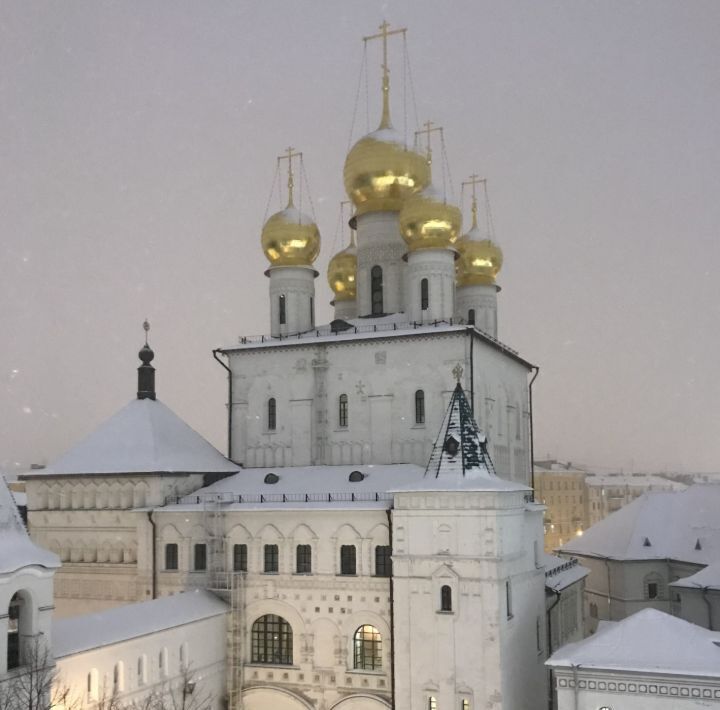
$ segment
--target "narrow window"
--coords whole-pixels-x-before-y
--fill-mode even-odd
[[[160,651],[158,659],[159,671],[161,677],[166,677],[168,674],[168,655],[167,648],[164,648]]]
[[[348,397],[345,393],[339,396],[338,425],[343,428],[348,426]]]
[[[233,571],[247,571],[247,544],[235,544],[233,547]]]
[[[285,295],[280,295],[279,300],[279,324],[282,325],[286,324],[286,299]]]
[[[510,619],[513,617],[512,608],[512,594],[511,585],[510,581],[506,581],[505,585],[506,597],[506,610],[507,618]]]
[[[376,627],[369,625],[363,625],[356,630],[353,641],[354,651],[354,668],[361,670],[382,670],[382,641],[380,632]]]
[[[267,427],[269,431],[276,431],[276,402],[275,398],[269,398],[267,406]]]
[[[277,573],[279,569],[279,562],[278,545],[274,544],[266,544],[264,547],[264,573]]]
[[[473,325],[475,324],[475,309],[469,309],[468,312],[468,316],[467,320],[468,324]]]
[[[141,655],[143,656],[138,657],[137,664],[137,669],[138,685],[141,686],[146,683],[146,655]]]
[[[178,569],[178,545],[175,543],[170,543],[165,545],[165,569],[169,571],[176,570]]]
[[[441,599],[440,610],[444,612],[452,612],[452,591],[451,587],[447,585],[443,585],[441,588]]]
[[[7,669],[10,670],[20,666],[20,636],[19,632],[20,618],[23,611],[22,607],[24,601],[17,591],[11,599],[8,611],[7,659]]]
[[[309,300],[310,312],[310,324],[311,328],[314,327],[314,300],[312,296],[311,296]]]
[[[183,642],[179,648],[179,657],[181,669],[186,667],[188,663],[188,646],[187,642]]]
[[[296,572],[299,574],[310,574],[312,569],[312,549],[310,544],[303,544],[301,545],[297,545],[296,552]]]
[[[375,547],[375,575],[379,577],[390,577],[392,573],[391,545],[380,545]]]
[[[421,310],[426,311],[429,306],[429,286],[427,278],[423,278],[420,283],[420,290]]]
[[[415,393],[415,424],[425,424],[425,398],[423,390],[417,390]]]
[[[467,699],[463,699],[461,702],[461,710],[470,710],[470,701]]]
[[[537,652],[540,653],[542,652],[541,625],[541,621],[539,615],[536,619],[536,642]]]
[[[371,268],[371,311],[372,315],[382,315],[384,307],[383,302],[383,283],[382,268],[376,265]]]
[[[94,701],[98,699],[99,693],[99,675],[97,669],[92,669],[87,677],[87,691],[89,699]]]
[[[433,696],[429,696],[428,699],[427,710],[437,710],[437,702],[435,697]]]
[[[251,662],[289,665],[293,664],[293,633],[290,624],[282,617],[271,614],[259,618],[253,624],[251,632]]]
[[[353,545],[342,545],[340,551],[340,571],[341,575],[356,575],[356,547]]]
[[[202,543],[198,543],[194,545],[194,571],[205,571],[207,568],[207,551],[206,544]]]
[[[651,582],[647,584],[648,588],[648,599],[656,599],[658,595],[658,586],[656,582]]]
[[[124,670],[122,662],[119,662],[115,664],[113,671],[113,692],[122,692],[124,689]]]

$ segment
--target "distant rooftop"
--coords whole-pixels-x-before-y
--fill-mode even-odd
[[[557,555],[544,554],[543,559],[545,567],[545,586],[556,591],[561,591],[589,574],[590,570],[580,564],[576,558],[569,559],[556,556]]]

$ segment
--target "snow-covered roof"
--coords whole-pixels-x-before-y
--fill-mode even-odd
[[[57,555],[34,544],[29,536],[17,509],[15,502],[4,478],[0,475],[0,574],[9,574],[25,567],[40,566],[51,569],[59,568],[61,563]]]
[[[529,491],[529,487],[500,478],[496,475],[487,447],[487,438],[479,429],[459,381],[456,386],[436,440],[423,478],[394,490],[399,492],[432,490],[449,491]]]
[[[619,670],[680,675],[720,677],[720,633],[708,630],[660,611],[648,608],[616,623],[603,625],[594,635],[575,643],[567,644],[554,653],[546,663],[554,668],[575,667],[609,670]]]
[[[54,621],[52,629],[53,656],[58,658],[114,644],[226,613],[230,609],[226,603],[208,591],[198,589],[145,602],[131,604],[99,612]]]
[[[697,484],[678,492],[647,492],[638,498],[585,531],[582,537],[576,537],[560,548],[563,553],[584,556],[605,557],[618,560],[671,559],[706,565],[720,558],[720,484]]]
[[[709,565],[696,573],[687,577],[671,582],[669,586],[692,589],[705,589],[720,590],[720,561]]]
[[[365,340],[420,336],[431,334],[465,333],[472,330],[478,338],[494,348],[503,352],[529,369],[533,366],[521,357],[516,351],[489,334],[479,330],[477,326],[439,322],[424,324],[408,322],[406,314],[398,313],[384,316],[346,319],[349,329],[334,332],[330,324],[318,327],[306,332],[280,337],[274,337],[269,335],[239,336],[237,344],[218,349],[224,352],[229,352],[267,348],[285,347],[304,344],[309,345],[345,342],[349,340]]]
[[[612,488],[623,487],[633,488],[669,490],[684,490],[688,487],[686,484],[659,476],[650,474],[594,474],[588,473],[585,480],[587,486]]]
[[[550,589],[560,592],[588,575],[591,570],[579,564],[576,558],[569,559],[547,554],[543,554],[543,560],[545,568],[545,586]]]
[[[284,509],[309,508],[340,508],[344,506],[376,508],[389,508],[393,497],[387,492],[400,485],[422,479],[423,468],[414,464],[401,464],[367,465],[327,465],[244,469],[238,473],[181,498],[163,510],[171,510],[204,505],[206,501],[216,500],[229,507],[240,506],[244,509],[252,508],[265,509],[276,507]]]
[[[147,398],[133,400],[100,426],[82,441],[44,469],[26,474],[22,478],[80,474],[163,473],[173,472],[192,473],[230,473],[238,471],[239,467],[229,461],[207,441],[160,401]]]

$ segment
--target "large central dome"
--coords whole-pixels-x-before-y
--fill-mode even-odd
[[[401,135],[391,127],[385,127],[381,125],[379,129],[363,137],[352,147],[346,159],[344,169],[344,183],[347,194],[354,204],[357,214],[380,211],[399,211],[405,199],[426,187],[430,182],[429,168],[424,157],[412,150],[408,149]]]

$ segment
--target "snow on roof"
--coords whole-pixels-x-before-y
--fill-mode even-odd
[[[720,484],[696,484],[683,491],[647,492],[638,498],[585,531],[582,537],[575,538],[559,549],[563,552],[573,555],[603,557],[617,560],[672,559],[706,565],[720,558]]]
[[[660,611],[648,608],[611,625],[606,625],[603,630],[581,641],[565,645],[555,652],[546,663],[550,666],[558,668],[575,666],[607,670],[619,670],[680,675],[720,677],[720,633],[708,630]]]
[[[229,461],[207,441],[160,401],[147,398],[133,400],[78,444],[44,469],[26,475],[22,477],[83,474],[152,473],[178,472],[189,473],[227,473],[239,471],[239,467]]]
[[[716,590],[720,590],[720,560],[707,566],[694,574],[670,583],[671,587],[704,589],[706,588]]]
[[[473,491],[530,491],[526,486],[499,478],[495,473],[492,461],[487,450],[487,438],[479,429],[459,381],[452,396],[422,480],[413,482],[395,490],[400,491],[416,491],[431,490],[452,491],[456,490]]]
[[[545,569],[545,587],[560,592],[588,575],[591,570],[579,564],[576,558],[569,559],[547,554],[543,554],[543,558]]]
[[[664,478],[660,476],[649,474],[596,474],[588,473],[584,483],[588,486],[612,488],[619,487],[639,488],[651,490],[655,489],[666,490],[676,490],[680,491],[684,490],[689,486],[680,482]]]
[[[3,476],[0,476],[0,573],[5,574],[14,572],[25,567],[40,566],[51,569],[60,568],[60,560],[55,554],[36,545],[32,542],[22,521],[11,493]]]
[[[99,612],[54,621],[52,629],[53,656],[58,658],[114,644],[226,613],[230,609],[226,603],[206,590],[195,589],[190,591],[145,602],[131,604]]]
[[[412,464],[367,465],[308,466],[261,468],[249,468],[181,498],[167,510],[203,505],[205,501],[215,499],[228,505],[242,505],[243,509],[254,506],[261,510],[279,506],[284,509],[341,507],[346,504],[356,508],[361,504],[371,508],[390,508],[391,496],[387,493],[391,488],[421,479],[423,475],[422,467]]]

